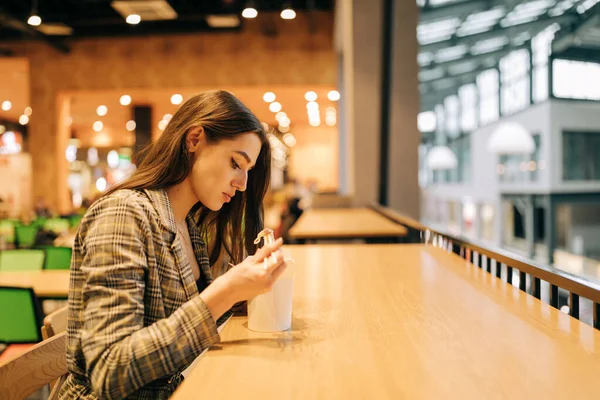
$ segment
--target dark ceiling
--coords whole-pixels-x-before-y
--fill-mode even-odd
[[[128,25],[123,18],[111,5],[112,0],[37,0],[37,13],[45,23],[61,23],[73,29],[71,37],[140,35],[156,33],[196,32],[222,30],[222,28],[212,28],[206,21],[206,15],[240,15],[247,3],[253,3],[258,12],[265,11],[281,11],[284,5],[290,5],[296,10],[308,11],[313,10],[333,10],[334,0],[297,0],[293,1],[271,0],[255,0],[251,2],[244,0],[165,0],[177,13],[177,19],[161,21],[144,21],[137,26]],[[45,39],[51,39],[38,30],[27,25],[27,19],[31,14],[36,0],[0,0],[0,40],[25,39],[35,37]],[[243,25],[244,19],[240,17],[240,26],[232,29],[240,29]],[[59,42],[58,38],[54,37],[53,42]]]

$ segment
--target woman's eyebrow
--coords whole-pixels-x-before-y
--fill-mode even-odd
[[[251,158],[248,155],[248,154],[243,151],[235,151],[235,153],[239,154],[245,158],[248,164],[252,163],[251,162]],[[252,168],[255,166],[253,165],[250,167]]]

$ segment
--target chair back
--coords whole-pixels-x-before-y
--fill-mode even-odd
[[[0,392],[3,400],[21,400],[31,395],[36,392],[44,386],[67,374],[66,353],[67,333],[63,332],[30,348],[30,349],[18,356],[8,360],[0,365]]]
[[[42,269],[44,265],[45,253],[43,250],[35,249],[17,249],[13,250],[5,250],[0,252],[0,271],[38,271]]]
[[[39,229],[36,225],[22,225],[15,227],[15,235],[16,243],[19,248],[32,248],[35,244],[36,236]]]
[[[48,246],[39,247],[45,251],[45,258],[44,269],[55,270],[68,270],[70,267],[71,258],[72,254],[72,249],[68,247]]]
[[[32,288],[14,287],[0,287],[0,329],[0,342],[11,344],[12,343],[35,343],[41,340],[42,313],[39,301]]]
[[[68,306],[65,306],[51,313],[44,318],[42,329],[42,336],[44,340],[63,332],[66,331],[67,326],[68,310]]]
[[[4,238],[5,243],[9,244],[13,244],[15,240],[15,225],[12,221],[8,220],[3,220],[1,221],[0,222],[0,233]]]
[[[44,229],[52,231],[56,233],[56,234],[60,234],[64,233],[68,231],[70,227],[70,224],[68,219],[58,218],[51,218],[46,221],[44,225]]]

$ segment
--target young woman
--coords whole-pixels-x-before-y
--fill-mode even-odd
[[[216,321],[236,303],[268,291],[286,267],[280,252],[281,239],[256,251],[253,240],[263,228],[262,200],[268,187],[270,172],[270,148],[263,127],[257,118],[233,95],[224,91],[209,91],[194,97],[181,106],[160,137],[144,154],[138,168],[129,180],[113,189],[91,206],[82,221],[74,243],[70,282],[67,360],[70,375],[61,389],[60,398],[109,399],[125,398],[148,399],[167,399],[182,380],[181,372],[205,349],[219,341]],[[236,265],[217,279],[211,277],[210,267],[225,252]],[[276,253],[276,260],[263,267],[262,260],[272,254]]]

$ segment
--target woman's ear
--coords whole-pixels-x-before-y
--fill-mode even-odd
[[[189,130],[186,139],[186,143],[188,151],[192,153],[198,152],[202,146],[206,143],[206,139],[205,134],[203,127],[199,126],[193,128]]]

